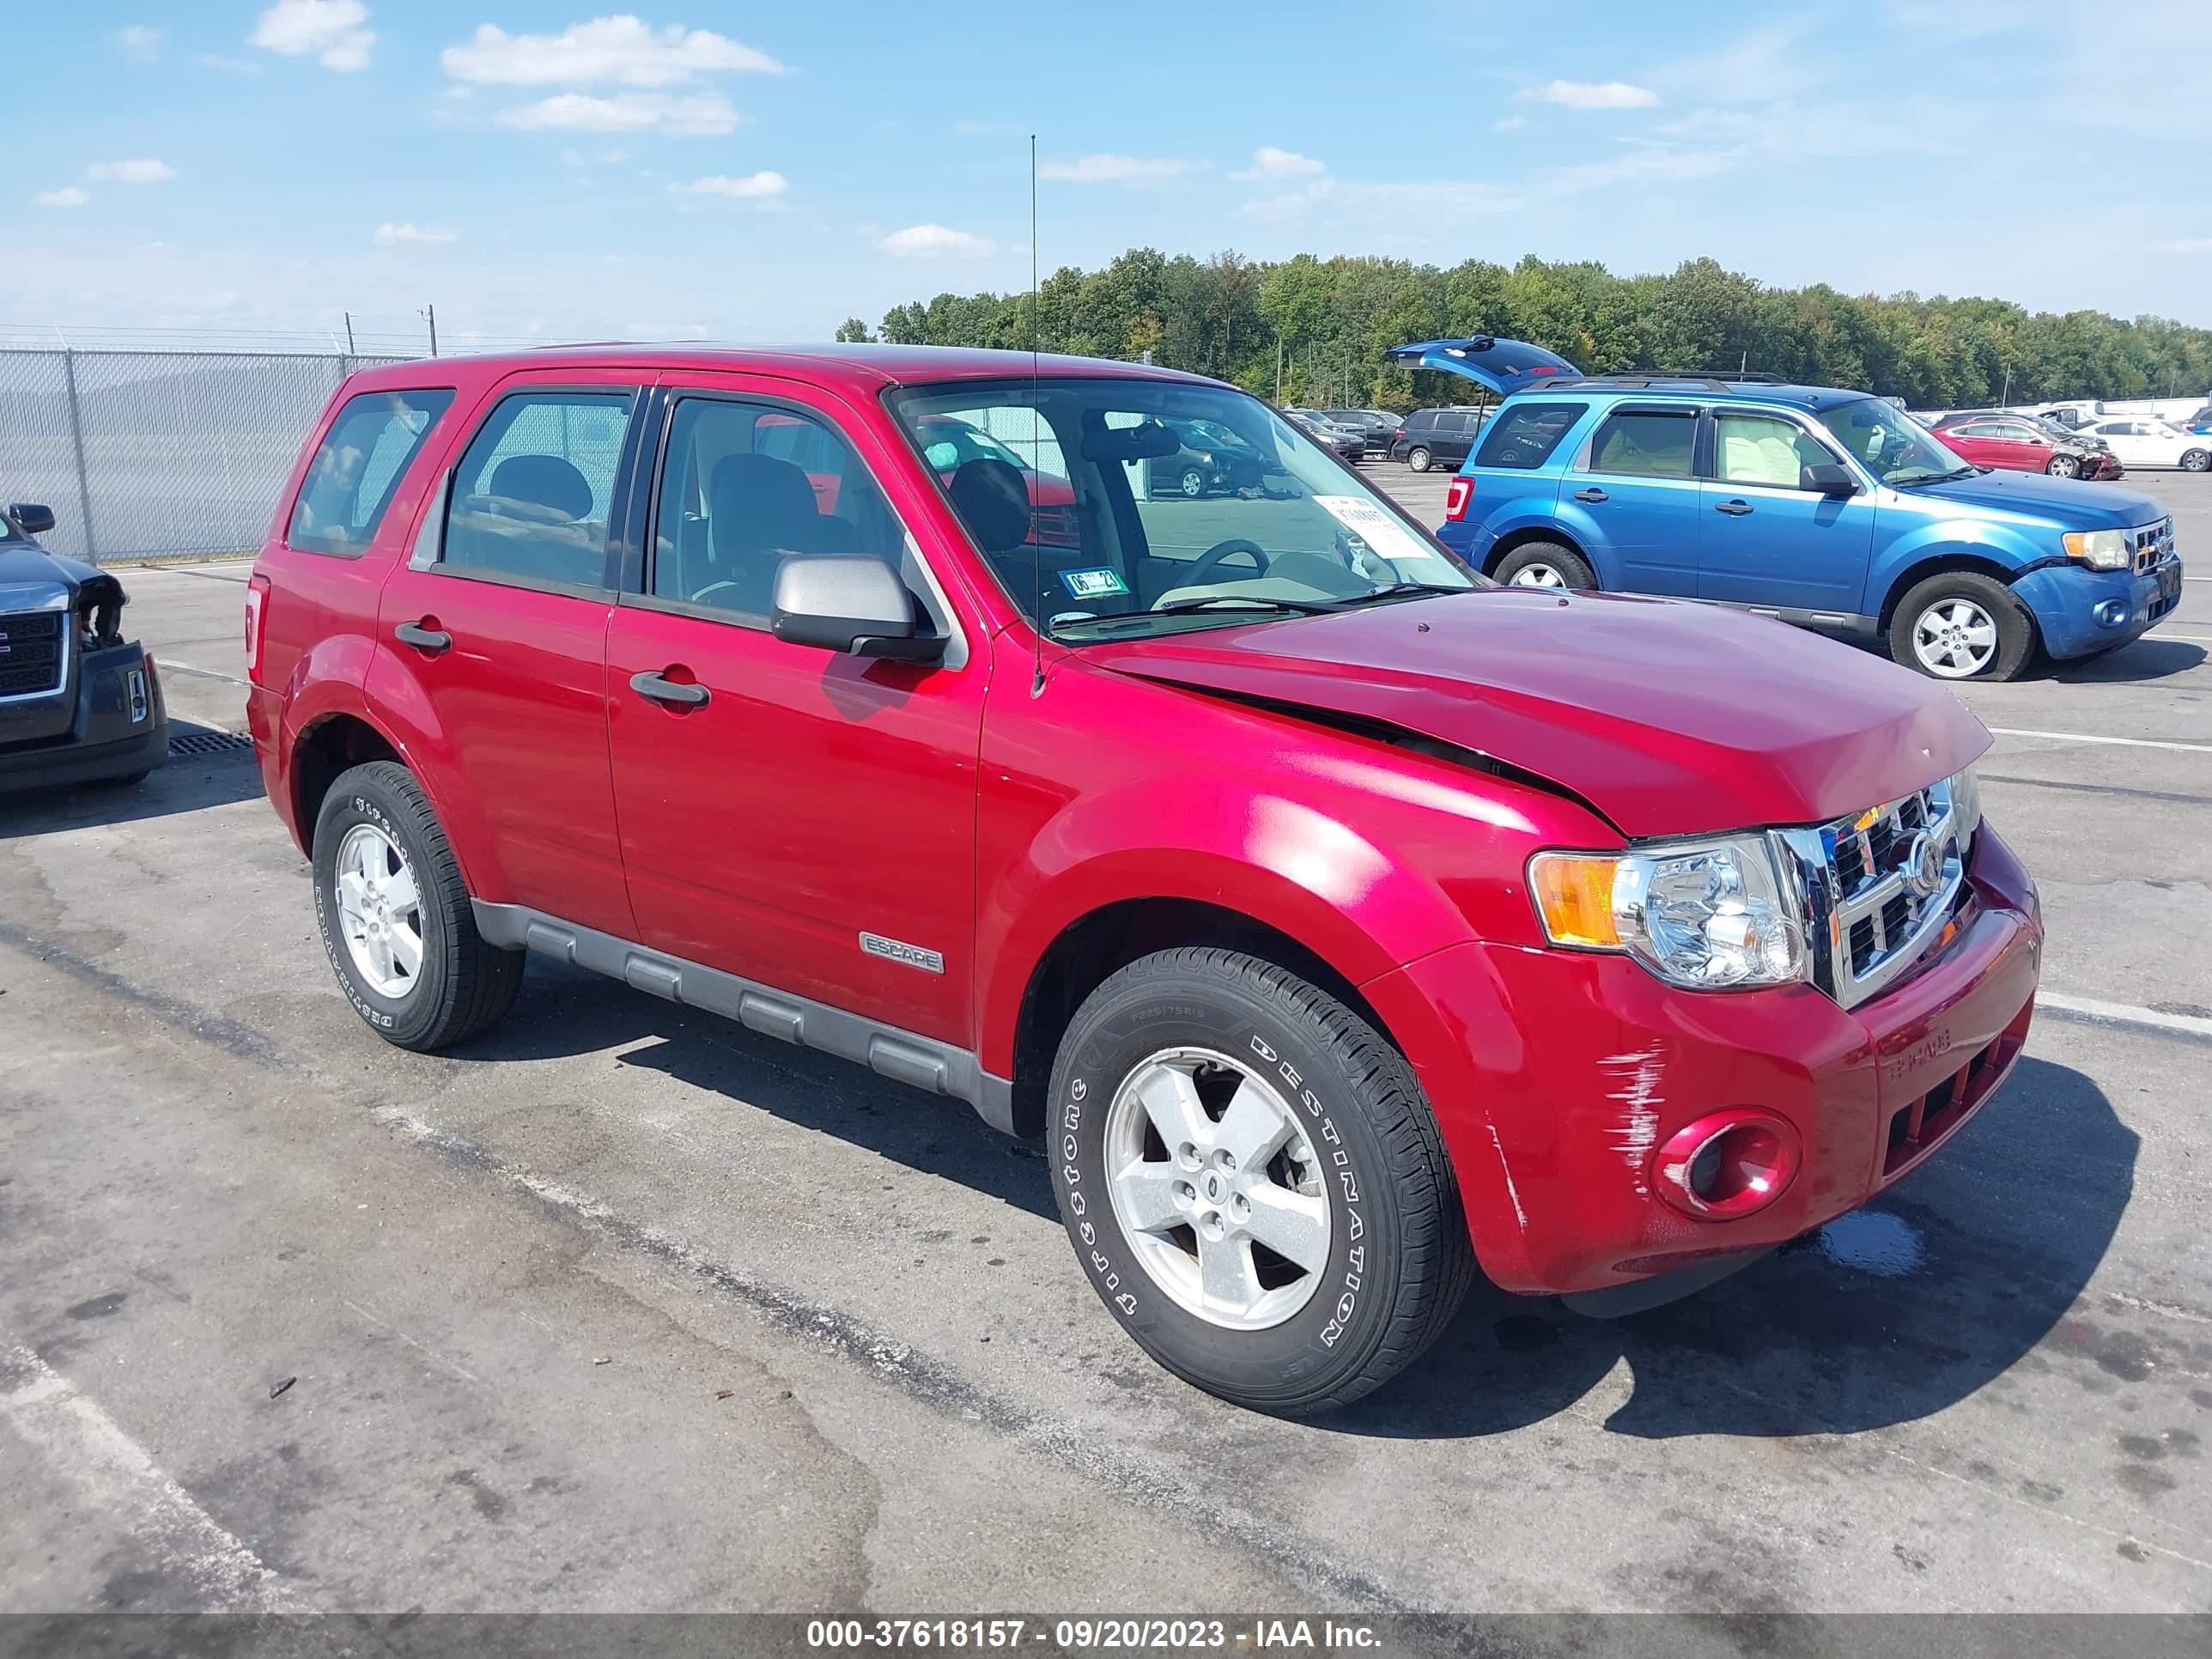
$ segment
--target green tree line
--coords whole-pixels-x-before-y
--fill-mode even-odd
[[[1273,264],[1223,252],[1204,260],[1138,247],[1092,272],[1064,266],[1042,283],[1035,305],[1035,342],[1044,350],[1152,362],[1225,379],[1286,404],[1395,408],[1474,400],[1479,394],[1462,379],[1388,365],[1381,354],[1407,341],[1488,333],[1541,343],[1592,373],[1644,368],[1768,370],[1796,381],[1858,388],[1902,398],[1912,408],[1959,408],[1994,403],[2199,395],[2212,388],[2212,331],[2148,315],[2130,321],[2088,310],[2047,313],[1996,299],[1850,295],[1822,283],[1796,289],[1765,286],[1709,258],[1689,259],[1670,274],[1618,276],[1596,262],[1550,263],[1528,256],[1512,266],[1473,258],[1446,269],[1383,258],[1300,256]],[[1033,338],[1030,295],[981,292],[894,306],[872,332],[860,319],[848,319],[837,338],[1028,349]]]

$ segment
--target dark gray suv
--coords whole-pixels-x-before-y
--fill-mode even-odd
[[[1416,410],[1407,416],[1394,438],[1389,452],[1390,459],[1405,462],[1415,472],[1425,472],[1434,466],[1455,468],[1464,462],[1491,411],[1487,407],[1454,406]]]

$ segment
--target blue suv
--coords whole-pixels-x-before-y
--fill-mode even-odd
[[[1392,360],[1476,380],[1502,398],[1480,444],[1450,483],[1440,538],[1468,562],[1503,582],[1694,598],[1749,608],[1802,625],[1885,642],[1896,662],[1943,680],[2013,678],[2040,648],[2056,659],[2083,657],[2132,641],[2178,604],[2182,580],[2171,517],[2154,498],[2122,488],[1980,469],[1963,460],[1891,402],[1856,392],[1791,385],[1757,377],[1650,373],[1586,377],[1562,357],[1524,343],[1478,337],[1401,346]]]

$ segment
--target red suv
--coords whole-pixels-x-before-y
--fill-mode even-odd
[[[249,587],[250,720],[270,798],[312,863],[318,924],[341,986],[376,1032],[411,1049],[462,1043],[508,1010],[533,950],[969,1103],[998,1128],[1045,1141],[1056,1199],[1085,1273],[1128,1334],[1171,1370],[1252,1407],[1304,1413],[1352,1401],[1405,1367],[1448,1322],[1477,1268],[1504,1288],[1626,1306],[1698,1285],[1864,1201],[1929,1154],[1987,1101],[2021,1052],[2042,939],[2034,885],[1978,811],[1972,767],[1988,735],[1946,690],[1851,649],[1717,607],[1494,586],[1261,402],[1220,383],[1128,364],[908,348],[775,350],[606,347],[378,367],[348,380],[306,447]],[[1192,499],[1149,484],[1190,421],[1226,428],[1279,469],[1266,492]],[[988,439],[948,469],[934,448],[950,421]]]

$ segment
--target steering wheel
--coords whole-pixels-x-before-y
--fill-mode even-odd
[[[1215,544],[1201,555],[1190,571],[1177,585],[1182,586],[1200,586],[1212,577],[1216,569],[1230,557],[1241,554],[1249,555],[1256,562],[1256,574],[1264,574],[1269,566],[1269,555],[1255,543],[1244,538],[1232,538]]]
[[[740,585],[736,580],[726,580],[713,582],[690,596],[690,603],[707,605],[716,605],[721,603],[711,597],[726,590],[736,590]]]

